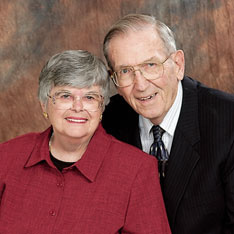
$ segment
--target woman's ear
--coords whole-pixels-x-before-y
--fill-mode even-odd
[[[177,78],[178,80],[182,80],[184,76],[185,65],[184,52],[182,50],[178,50],[175,52],[175,56],[174,54],[173,59],[175,63],[177,66],[177,70],[176,75],[177,73]]]
[[[47,112],[46,105],[45,103],[40,102],[40,106],[41,106],[43,112]]]
[[[43,117],[44,115],[45,119],[48,119],[48,115],[46,105],[44,103],[40,102],[41,107],[43,112]]]

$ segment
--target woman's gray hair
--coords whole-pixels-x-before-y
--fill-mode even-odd
[[[114,24],[109,30],[104,39],[103,48],[104,55],[105,57],[109,67],[113,70],[108,54],[109,44],[112,38],[122,34],[126,34],[130,31],[139,31],[145,28],[145,26],[150,26],[154,27],[159,36],[164,43],[165,47],[167,50],[168,54],[169,54],[176,51],[176,45],[174,35],[173,33],[167,25],[158,20],[153,16],[141,14],[128,14]]]
[[[48,95],[53,87],[60,86],[67,86],[79,88],[88,88],[94,85],[100,86],[101,90],[101,94],[104,98],[104,104],[103,108],[108,104],[110,97],[110,82],[108,77],[108,73],[105,65],[103,61],[99,58],[93,55],[87,51],[79,50],[69,50],[57,54],[51,57],[45,65],[42,70],[40,74],[39,79],[38,98],[43,104],[47,104],[48,99]]]

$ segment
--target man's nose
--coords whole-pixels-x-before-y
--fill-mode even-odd
[[[136,69],[138,70],[135,70],[134,75],[134,88],[141,91],[144,90],[148,87],[149,82],[148,81],[145,77],[140,69]]]

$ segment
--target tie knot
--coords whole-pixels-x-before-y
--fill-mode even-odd
[[[156,141],[157,142],[162,140],[162,136],[165,131],[164,129],[163,129],[158,125],[155,126],[155,124],[152,128],[152,132],[154,137],[154,141]]]

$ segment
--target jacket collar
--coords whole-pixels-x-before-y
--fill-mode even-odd
[[[31,167],[43,161],[46,161],[51,167],[52,165],[52,163],[50,159],[49,148],[49,143],[50,137],[52,133],[52,127],[50,127],[43,132],[38,134],[36,138],[34,143],[33,141],[34,147],[28,158],[27,162],[25,163],[25,167]]]
[[[103,128],[100,124],[89,144],[86,151],[82,157],[75,165],[80,172],[92,182],[94,182],[100,168],[104,160],[107,155],[111,141],[109,136],[108,136]]]
[[[105,157],[107,153],[108,148],[110,144],[110,139],[100,124],[97,129],[89,143],[87,148],[81,159],[74,164],[70,167],[64,170],[68,170],[74,167],[83,174],[86,178],[92,182],[94,181],[97,174]],[[31,167],[36,165],[45,160],[50,167],[55,168],[55,167],[51,161],[49,151],[49,141],[52,131],[52,126],[45,131],[38,135],[36,139],[35,146],[28,158],[27,163],[26,161],[25,167]]]

